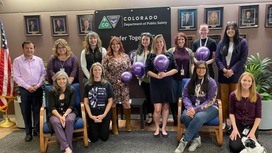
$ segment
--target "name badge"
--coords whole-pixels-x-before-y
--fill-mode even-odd
[[[180,69],[180,75],[184,75],[184,69]]]
[[[245,128],[242,133],[243,135],[247,136],[250,130],[249,128]]]

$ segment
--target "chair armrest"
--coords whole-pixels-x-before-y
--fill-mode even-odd
[[[39,128],[40,134],[41,135],[43,135],[43,129],[45,118],[46,120],[45,111],[46,107],[44,106],[43,105],[40,109],[40,124],[39,122],[40,128],[39,126],[40,130]]]
[[[182,113],[182,97],[179,97],[178,100],[178,110],[177,125],[178,125],[177,130],[177,141],[180,141],[182,133],[181,128],[180,118]]]
[[[86,114],[85,107],[83,102],[81,102],[80,105],[81,109],[81,113],[82,119],[84,123],[84,126],[86,126],[86,122],[87,124],[86,119]]]
[[[218,111],[219,118],[219,122],[220,120],[219,125],[222,130],[223,118],[223,114],[222,107],[222,103],[220,99],[217,99],[218,105],[218,109],[219,113]]]

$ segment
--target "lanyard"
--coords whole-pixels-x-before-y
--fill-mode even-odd
[[[208,37],[207,37],[205,42],[204,47],[206,47],[208,39]],[[200,38],[200,47],[202,47],[202,40]]]

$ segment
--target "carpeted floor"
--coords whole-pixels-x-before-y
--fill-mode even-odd
[[[138,131],[140,132],[120,132],[118,136],[110,135],[109,141],[105,142],[99,141],[95,143],[89,143],[89,148],[83,148],[83,141],[75,141],[73,144],[75,153],[85,153],[89,152],[94,153],[138,153],[169,153],[174,152],[177,145],[176,136],[176,132],[169,132],[169,138],[153,138],[153,132]],[[0,140],[0,153],[39,153],[39,138],[35,136],[32,142],[24,142],[24,137],[25,135],[23,130],[18,130],[8,135]],[[224,144],[220,147],[217,145],[215,139],[207,137],[202,137],[202,146],[195,151],[195,153],[228,153],[227,144],[227,136],[224,136]],[[272,150],[272,136],[271,132],[260,132],[259,141],[267,148],[268,152]],[[59,153],[59,145],[49,145],[47,153]],[[184,152],[188,152],[187,150]]]

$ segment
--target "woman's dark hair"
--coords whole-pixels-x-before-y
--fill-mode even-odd
[[[136,49],[136,53],[139,55],[142,54],[144,50],[144,46],[142,44],[142,40],[143,36],[145,36],[149,37],[150,41],[150,43],[148,47],[148,50],[151,50],[151,47],[153,39],[153,35],[152,34],[148,32],[145,32],[141,34],[140,37],[140,38],[137,50]]]
[[[204,64],[206,69],[206,75],[205,73],[203,84],[201,86],[201,90],[205,93],[207,93],[208,89],[209,79],[209,70],[208,66],[205,61],[197,61],[199,62],[195,63],[194,70],[189,83],[188,86],[188,92],[192,95],[194,95],[195,91],[195,87],[198,80],[198,76],[196,70],[197,72],[198,67],[202,64]]]
[[[235,34],[233,39],[234,43],[234,47],[233,52],[238,52],[237,48],[238,44],[241,40],[241,37],[239,35],[239,29],[236,21],[231,21],[227,22],[227,25],[225,29],[224,35],[222,40],[222,44],[220,49],[220,53],[225,56],[227,56],[228,52],[229,44],[230,40],[228,34],[227,36],[227,31],[230,26],[234,26],[233,27],[235,31]]]

